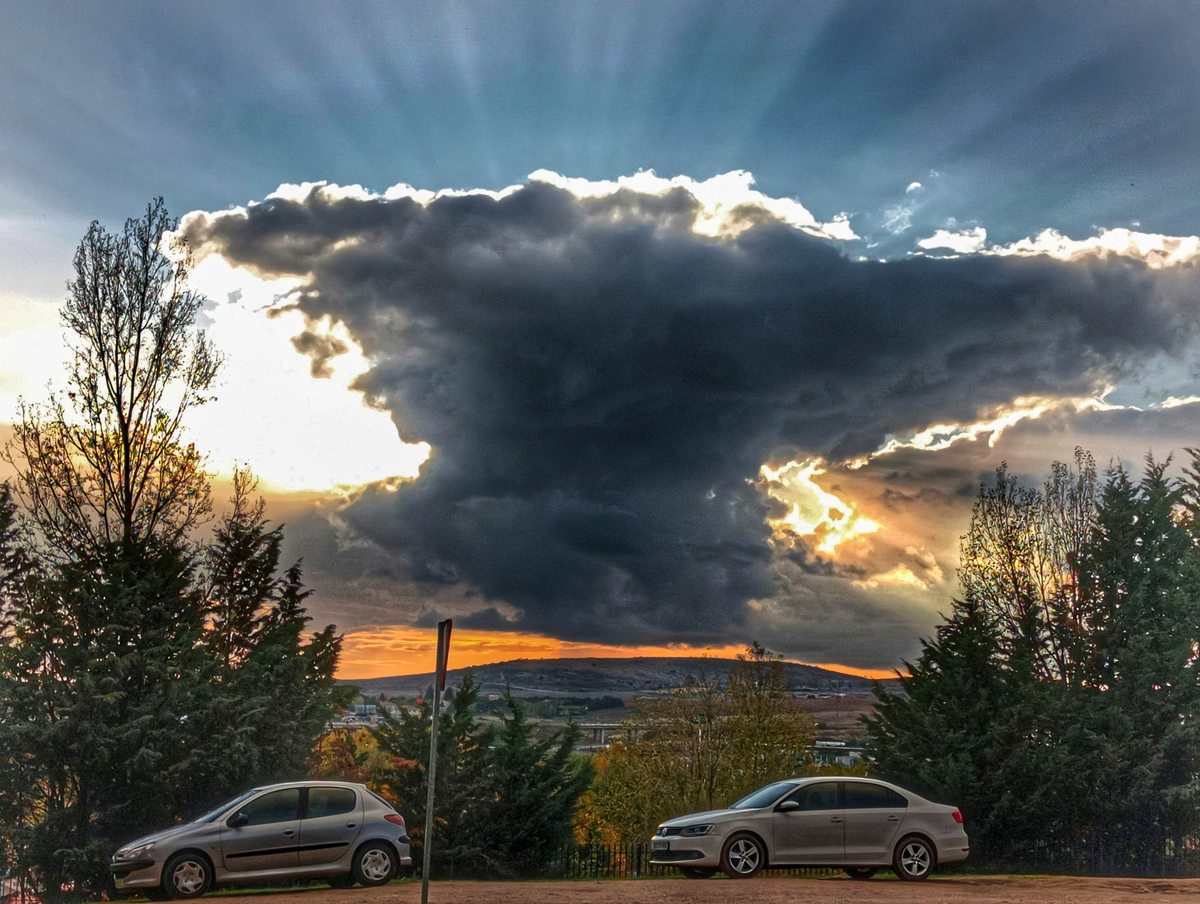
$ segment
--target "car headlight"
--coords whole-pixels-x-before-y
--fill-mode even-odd
[[[679,835],[685,837],[694,837],[707,835],[712,832],[715,827],[713,824],[703,824],[684,827],[679,831]]]
[[[154,847],[155,842],[151,842],[136,847],[120,850],[114,856],[114,860],[132,860],[140,858]]]

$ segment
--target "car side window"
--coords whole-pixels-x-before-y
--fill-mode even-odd
[[[357,797],[354,790],[347,788],[325,787],[310,787],[308,795],[307,818],[317,818],[329,816],[334,816],[354,811],[357,805]]]
[[[802,811],[830,810],[839,809],[837,782],[822,782],[801,787],[788,796],[787,800],[797,801]]]
[[[845,809],[862,809],[905,808],[908,804],[907,799],[898,793],[880,785],[844,782]]]
[[[245,825],[253,826],[295,820],[299,818],[300,788],[289,788],[269,792],[248,802],[240,807],[237,812],[244,814],[249,821]]]

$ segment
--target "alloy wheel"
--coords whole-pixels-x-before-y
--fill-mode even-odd
[[[914,840],[905,844],[902,848],[897,859],[901,877],[914,879],[921,878],[928,874],[931,868],[931,853],[928,847],[923,841]]]

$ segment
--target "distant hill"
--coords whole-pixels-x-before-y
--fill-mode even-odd
[[[618,696],[625,700],[680,687],[689,679],[705,674],[725,680],[736,660],[704,657],[637,657],[616,659],[592,658],[524,659],[449,671],[447,685],[458,685],[467,670],[481,683],[481,693],[485,695],[510,690],[515,697],[593,696],[604,695]],[[789,685],[794,691],[833,692],[859,694],[870,692],[871,679],[798,663],[784,662],[784,669]],[[433,673],[341,681],[358,687],[363,693],[376,696],[420,695],[432,685]]]

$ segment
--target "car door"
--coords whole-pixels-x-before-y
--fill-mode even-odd
[[[836,780],[804,785],[790,794],[776,806],[772,821],[773,847],[771,862],[778,865],[790,864],[839,865],[844,860],[844,812],[840,805],[839,789]],[[799,805],[794,808],[784,805],[789,801]]]
[[[908,800],[886,786],[871,783],[845,781],[843,785],[843,802],[845,809],[845,828],[846,862],[886,864],[891,860],[892,845],[897,837],[907,812]]]
[[[363,819],[363,804],[354,788],[314,786],[308,789],[307,804],[300,826],[298,861],[300,866],[334,863],[343,858],[360,833]]]
[[[301,788],[285,788],[266,792],[245,802],[230,816],[226,818],[220,832],[221,851],[226,870],[231,873],[245,873],[295,867],[297,863],[297,851],[300,822]]]

